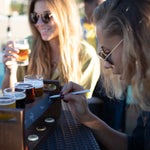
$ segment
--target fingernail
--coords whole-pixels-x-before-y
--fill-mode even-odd
[[[64,97],[64,95],[62,93],[60,97],[62,100]]]
[[[68,103],[68,101],[64,100],[62,100],[66,103]]]

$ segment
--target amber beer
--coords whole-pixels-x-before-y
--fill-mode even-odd
[[[32,82],[34,86],[35,90],[35,96],[38,97],[43,95],[43,81],[34,81],[36,82]]]
[[[19,48],[19,54],[18,52],[19,57],[17,59],[17,64],[21,65],[26,64],[28,64],[28,61],[29,49],[23,49]]]
[[[38,97],[43,95],[43,77],[40,75],[27,75],[24,77],[24,81],[25,83],[29,83],[33,85],[35,90],[35,96]]]
[[[35,100],[35,96],[34,87],[33,88],[32,84],[24,83],[25,82],[20,82],[16,84],[15,87],[16,90],[23,89],[25,89],[26,96],[25,100],[25,104],[31,103]]]
[[[16,102],[14,97],[12,96],[4,96],[0,95],[0,107],[12,108],[16,108]],[[13,116],[12,115],[0,114],[0,119],[3,120],[8,120],[13,118]]]
[[[19,56],[17,59],[17,64],[20,66],[24,66],[28,65],[29,61],[28,63],[29,59],[28,61],[29,57],[29,47],[28,40],[26,39],[18,39],[20,40],[16,40],[14,44],[15,48],[19,50],[18,56]]]

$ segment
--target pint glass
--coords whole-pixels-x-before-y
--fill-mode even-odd
[[[38,97],[43,95],[43,77],[40,75],[28,75],[24,76],[24,81],[25,83],[29,83],[33,85],[35,90],[35,96]]]
[[[16,101],[16,108],[25,108],[25,100],[26,98],[25,89],[17,89],[19,90],[15,89],[15,87],[11,87],[13,88],[7,88],[3,90],[5,96],[6,95],[14,96]]]
[[[10,95],[12,96],[8,95],[6,96],[2,94],[0,94],[0,107],[15,108],[16,108],[16,102],[14,96]],[[0,114],[0,119],[5,120],[12,119],[13,117],[14,116],[4,114]]]
[[[28,58],[29,60],[29,48],[28,39],[18,39],[14,41],[14,47],[17,49],[19,49],[19,54],[18,52],[19,57],[17,59],[17,64],[20,66],[24,66],[28,65],[29,61]]]
[[[19,90],[24,89],[26,94],[25,104],[32,103],[35,99],[35,94],[33,85],[28,83],[23,82],[19,82],[15,84],[15,89],[19,91]]]

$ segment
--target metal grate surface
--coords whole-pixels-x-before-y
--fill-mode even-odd
[[[61,116],[59,120],[58,126],[56,129],[41,146],[39,150],[100,150],[100,149],[92,133],[89,128],[86,127],[81,124],[76,120],[73,117],[68,109],[68,108],[67,104],[63,103],[62,104],[62,109]]]

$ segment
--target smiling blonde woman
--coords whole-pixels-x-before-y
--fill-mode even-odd
[[[93,47],[89,45],[81,39],[82,35],[82,29],[80,24],[80,20],[77,7],[75,0],[31,0],[29,7],[29,21],[33,35],[29,38],[32,44],[29,66],[25,67],[16,67],[14,70],[14,62],[12,67],[7,65],[8,60],[12,62],[8,57],[12,49],[16,55],[11,56],[15,59],[18,52],[14,50],[12,45],[8,43],[8,45],[5,51],[5,55],[3,61],[6,67],[6,74],[3,83],[3,88],[8,87],[18,80],[22,80],[25,74],[38,74],[42,75],[45,79],[60,80],[62,84],[72,81],[82,84],[85,88],[91,90],[89,97],[91,97],[92,93],[97,82],[100,71],[100,66],[99,59]],[[17,69],[17,78],[15,77],[16,73]]]

